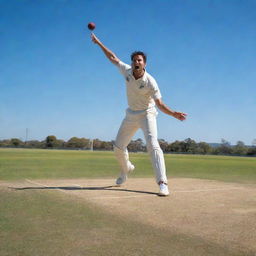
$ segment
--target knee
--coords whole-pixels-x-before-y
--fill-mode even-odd
[[[161,149],[158,141],[157,138],[150,136],[148,136],[147,143],[147,148],[148,152],[157,151],[161,151],[162,153],[162,150]]]
[[[126,149],[122,149],[118,147],[114,144],[113,149],[114,149],[114,153],[117,155],[121,155],[125,153],[126,151]]]
[[[115,140],[113,144],[114,149],[114,151],[116,147],[116,150],[120,150],[125,151],[127,147],[126,142],[125,144],[122,140],[118,139],[116,140]]]

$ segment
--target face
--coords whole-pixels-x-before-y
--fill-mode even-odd
[[[133,57],[132,66],[133,70],[139,71],[143,71],[146,66],[146,63],[145,63],[142,55],[136,55]]]

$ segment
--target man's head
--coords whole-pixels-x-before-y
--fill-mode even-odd
[[[138,70],[138,71],[140,70],[141,71],[145,69],[146,65],[147,58],[146,54],[140,51],[136,51],[131,54],[131,56],[132,66],[133,70]]]

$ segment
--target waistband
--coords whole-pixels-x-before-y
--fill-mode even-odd
[[[132,110],[131,108],[127,108],[126,110],[126,114],[127,113],[134,115],[137,115],[149,113],[157,113],[157,111],[155,107],[156,106],[153,106],[144,110]]]

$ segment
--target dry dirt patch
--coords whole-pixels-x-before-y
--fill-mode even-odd
[[[83,179],[61,180],[26,180],[22,182],[10,183],[0,183],[1,186],[17,187],[28,190],[38,189],[42,190],[55,190],[73,195],[74,199],[78,197],[97,205],[102,208],[107,212],[123,216],[124,220],[132,219],[148,225],[170,231],[198,237],[207,240],[236,251],[242,251],[246,253],[254,252],[256,256],[256,186],[245,184],[227,183],[215,181],[194,179],[171,179],[169,186],[172,194],[168,197],[164,198],[157,196],[158,189],[153,179],[147,178],[141,178],[139,179],[129,179],[123,187],[117,187],[113,186],[113,180],[109,179]]]

